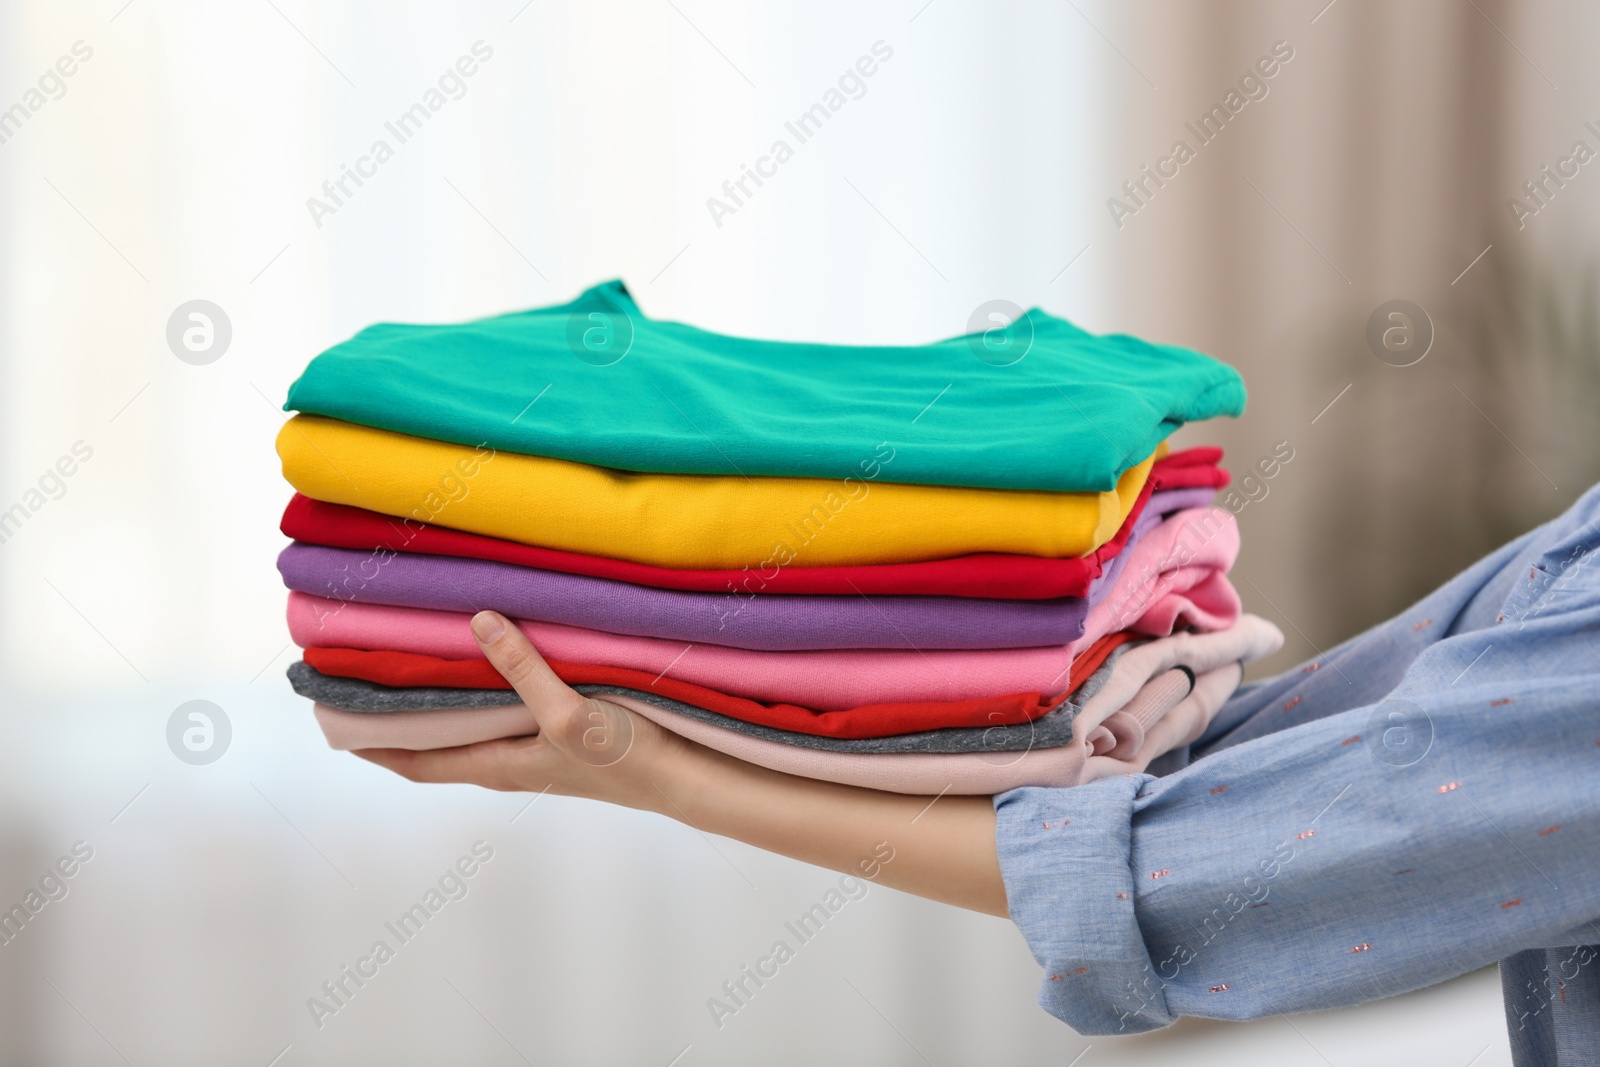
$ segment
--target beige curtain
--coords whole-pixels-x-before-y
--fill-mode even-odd
[[[1245,540],[1237,582],[1248,606],[1281,622],[1290,642],[1267,670],[1310,656],[1407,605],[1489,549],[1560,511],[1600,474],[1591,244],[1600,192],[1600,163],[1583,165],[1559,188],[1539,167],[1557,167],[1579,139],[1600,153],[1600,135],[1585,126],[1596,75],[1581,43],[1595,40],[1594,8],[1474,0],[1216,3],[1103,8],[1107,35],[1126,56],[1125,115],[1105,195],[1133,203],[1119,188],[1185,139],[1196,151],[1162,187],[1146,181],[1138,211],[1102,228],[1121,306],[1119,320],[1137,332],[1204,348],[1238,365],[1251,387],[1251,408],[1240,422],[1188,430],[1188,440],[1221,440],[1237,476],[1284,440],[1295,455],[1238,514]],[[1412,367],[1381,363],[1364,340],[1369,314],[1394,298],[1424,307],[1434,332],[1431,350]],[[1193,131],[1214,104],[1239,106],[1203,145]],[[1294,54],[1266,79],[1254,65],[1276,47]],[[1523,193],[1523,181],[1544,180],[1543,206]],[[1538,214],[1516,218],[1507,202],[1516,194]]]

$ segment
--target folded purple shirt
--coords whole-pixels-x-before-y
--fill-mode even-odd
[[[1063,645],[1081,637],[1088,610],[1115,582],[1129,548],[1169,512],[1210,503],[1213,489],[1173,489],[1154,494],[1136,522],[1127,546],[1109,562],[1084,599],[1008,600],[921,596],[747,595],[676,591],[476,559],[332,548],[297,542],[283,550],[277,564],[288,588],[337,600],[465,612],[492,609],[510,617],[565,624],[610,632],[766,651],[833,649],[989,649]]]

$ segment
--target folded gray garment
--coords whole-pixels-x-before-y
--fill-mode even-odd
[[[582,684],[573,687],[585,696],[625,695],[707,723],[767,741],[826,751],[861,754],[1008,752],[1057,747],[1071,743],[1074,719],[1080,707],[1102,687],[1121,655],[1141,642],[1126,642],[1115,649],[1069,700],[1032,722],[988,727],[948,728],[869,739],[841,739],[782,730],[750,723],[650,692],[615,686]],[[288,667],[288,677],[296,693],[338,710],[382,713],[417,710],[498,707],[522,703],[511,691],[441,687],[390,687],[362,680],[325,675],[302,661]]]

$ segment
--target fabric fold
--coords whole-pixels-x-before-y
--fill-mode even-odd
[[[930,597],[805,596],[793,597],[737,596],[670,591],[627,583],[493,562],[396,553],[374,553],[294,543],[280,554],[278,567],[288,588],[335,600],[472,613],[491,608],[513,618],[577,626],[614,633],[767,651],[846,649],[985,649],[1042,647],[1068,644],[1082,636],[1090,607],[1106,597],[1123,570],[1124,558],[1112,559],[1084,596],[1050,601]],[[1163,512],[1152,508],[1140,514],[1127,540],[1130,548],[1162,521]],[[1164,493],[1168,504],[1199,493],[1203,504],[1211,489]]]
[[[279,554],[278,567],[288,588],[334,600],[469,613],[490,608],[513,618],[583,627],[612,633],[768,651],[847,649],[981,649],[1064,645],[1081,637],[1089,608],[1088,598],[1018,601],[940,597],[868,597],[860,596],[747,597],[657,589],[623,582],[485,561],[396,553],[382,554],[294,543]]]
[[[621,667],[680,680],[755,700],[788,703],[826,711],[887,702],[972,700],[1000,693],[1060,694],[1067,687],[1072,656],[1107,634],[1124,629],[1160,637],[1180,625],[1202,630],[1227,630],[1239,617],[1239,598],[1224,574],[1238,552],[1237,528],[1230,513],[1207,507],[1178,513],[1151,532],[1129,553],[1123,578],[1106,598],[1090,609],[1083,637],[1069,645],[1033,649],[913,651],[869,650],[763,652],[620,635],[556,624],[521,621],[516,623],[548,659]],[[472,638],[466,614],[338,602],[292,592],[288,611],[291,636],[300,647],[406,652],[455,660],[478,660],[492,673]],[[1158,622],[1145,624],[1147,613]]]
[[[1227,630],[1211,634],[1180,634],[1148,641],[1123,632],[1102,640],[1075,661],[1069,698],[1034,720],[1021,723],[924,730],[880,737],[844,739],[772,728],[738,718],[739,706],[718,694],[701,694],[699,706],[642,689],[580,683],[574,687],[588,696],[621,695],[656,701],[668,708],[718,726],[777,743],[834,751],[863,753],[1009,751],[1051,747],[1070,742],[1075,730],[1096,755],[1127,755],[1111,750],[1128,737],[1139,738],[1192,689],[1195,676],[1235,661],[1247,663],[1275,652],[1282,644],[1282,635],[1270,622],[1248,614]],[[518,699],[511,691],[437,686],[396,687],[319,672],[311,663],[291,664],[288,674],[296,693],[336,709],[373,714],[401,711],[493,707]],[[916,707],[906,707],[908,721],[925,721]],[[1150,683],[1158,677],[1166,679],[1161,687]]]
[[[537,721],[523,704],[471,709],[405,711],[376,716],[341,710],[318,702],[314,704],[314,714],[330,748],[343,751],[367,749],[394,748],[419,751],[453,747],[537,733]]]
[[[841,738],[867,738],[947,727],[986,727],[1029,722],[1059,704],[1066,694],[1046,696],[1036,692],[995,693],[959,700],[878,701],[827,709],[781,701],[767,702],[625,667],[570,662],[546,657],[546,662],[561,680],[570,685],[601,685],[644,690],[776,729]],[[503,700],[516,699],[502,679],[498,685],[487,675],[496,673],[487,660],[451,661],[402,653],[313,648],[304,650],[304,663],[327,675],[377,681],[435,678],[452,669],[466,667],[483,682]]]
[[[1198,734],[1240,682],[1241,668],[1233,663],[1198,676],[1194,689],[1148,732],[1142,751],[1127,759],[1088,755],[1085,744],[1073,744],[1018,752],[870,754],[828,752],[770,742],[717,727],[643,699],[611,694],[606,698],[696,743],[759,766],[803,777],[894,792],[924,795],[989,795],[1026,785],[1064,787],[1120,773],[1135,773],[1186,737]],[[403,712],[380,715],[342,711],[318,703],[315,714],[331,747],[342,749],[381,748],[442,748],[537,732],[537,725],[526,706]]]
[[[1070,743],[1077,704],[1105,682],[1110,667],[1131,635],[1118,635],[1119,640],[1106,639],[1084,665],[1087,677],[1070,695],[1037,719],[1015,726],[1000,722],[971,729],[931,727],[874,737],[840,738],[773,728],[737,717],[741,705],[720,694],[699,694],[700,704],[689,703],[658,692],[615,685],[576,683],[573,688],[589,697],[629,696],[650,701],[708,723],[771,741],[832,751],[888,753],[911,752],[1011,751]],[[508,691],[434,687],[387,687],[353,678],[324,674],[307,662],[292,664],[287,673],[296,693],[337,710],[380,717],[413,711],[462,710],[505,706],[519,697]],[[936,723],[948,713],[944,707],[907,705],[902,709],[907,723]]]
[[[1233,368],[1195,351],[1121,335],[1096,336],[1035,307],[1006,327],[915,346],[864,346],[766,341],[722,335],[646,316],[619,280],[592,287],[569,303],[450,325],[376,324],[317,356],[290,388],[287,408],[427,438],[624,470],[722,476],[836,477],[852,474],[903,483],[1050,491],[1107,490],[1183,423],[1243,412],[1245,387]]]
[[[713,592],[743,597],[762,595],[914,595],[1012,599],[1049,599],[1085,595],[1107,562],[1123,550],[1137,521],[1148,510],[1160,515],[1212,503],[1205,491],[1224,488],[1230,475],[1219,466],[1222,450],[1198,446],[1157,459],[1140,495],[1116,535],[1087,556],[1062,558],[986,553],[909,563],[721,569],[669,568],[609,557],[570,552],[490,537],[294,494],[281,517],[280,530],[291,539],[327,546],[381,552],[403,552],[494,561],[682,591]]]
[[[345,649],[306,649],[307,660],[290,665],[287,674],[297,693],[343,710],[371,712],[495,706],[517,698],[503,678],[484,660],[450,660],[389,651],[365,651]],[[1077,693],[1123,645],[1145,639],[1126,631],[1102,638],[1074,658],[1067,696]],[[651,679],[645,690],[677,691],[717,715],[739,716],[743,698],[699,687],[694,692],[662,679]],[[602,685],[585,678],[608,678],[614,682],[633,677],[611,668],[546,660],[564,669],[575,688]],[[913,721],[921,721],[921,704],[909,702],[902,705]],[[815,743],[824,748],[827,742],[812,735]]]
[[[837,479],[629,473],[563,460],[430,440],[313,415],[298,415],[286,422],[276,439],[285,477],[299,492],[316,499],[529,544],[668,567],[725,568],[914,562],[984,552],[1019,553],[1051,557],[1083,557],[1112,538],[1129,514],[1165,444],[1127,469],[1112,489],[1100,492],[1056,492],[905,485],[848,473]]]

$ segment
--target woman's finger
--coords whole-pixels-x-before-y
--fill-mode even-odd
[[[493,666],[510,682],[539,724],[541,733],[546,732],[559,720],[563,721],[585,702],[583,697],[559,679],[524,635],[497,611],[481,611],[471,620],[471,629],[482,650]]]

